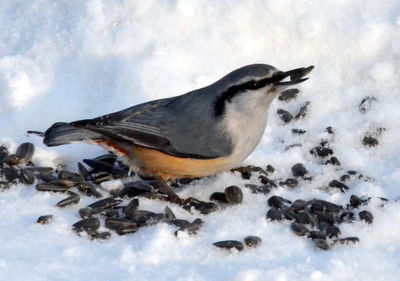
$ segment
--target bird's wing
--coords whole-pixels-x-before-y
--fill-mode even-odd
[[[124,110],[88,120],[84,120],[73,122],[69,125],[76,127],[83,127],[100,134],[112,140],[120,141],[126,144],[133,144],[158,150],[173,156],[179,157],[201,159],[210,159],[228,155],[231,151],[230,139],[217,130],[209,120],[211,115],[196,107],[189,109],[186,107],[187,103],[192,104],[196,101],[191,100],[190,96],[186,97],[180,96],[184,98],[170,98],[153,101],[135,106]]]

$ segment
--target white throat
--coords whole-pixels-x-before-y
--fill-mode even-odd
[[[234,146],[233,152],[231,156],[228,157],[232,159],[232,166],[236,165],[242,161],[250,155],[257,145],[262,137],[267,123],[269,106],[275,96],[272,94],[266,94],[265,90],[253,91],[249,93],[244,93],[234,97],[230,103],[226,104],[226,113],[224,119],[224,129],[231,135]]]

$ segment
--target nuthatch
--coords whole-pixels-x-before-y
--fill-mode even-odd
[[[261,64],[253,64],[237,69],[210,85],[179,96],[151,101],[100,117],[68,123],[59,122],[52,125],[45,133],[44,143],[48,146],[56,146],[78,141],[96,144],[124,158],[129,166],[140,173],[160,179],[171,201],[182,202],[165,181],[183,177],[201,177],[215,174],[232,168],[242,161],[253,151],[263,135],[267,123],[269,107],[274,98],[287,87],[303,82],[309,78],[303,78],[315,67],[300,68],[285,72],[280,71],[271,65]]]

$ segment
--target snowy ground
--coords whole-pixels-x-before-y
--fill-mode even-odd
[[[35,164],[42,165],[65,163],[75,170],[76,161],[103,153],[101,149],[82,144],[51,148],[44,147],[39,137],[26,137],[26,130],[44,130],[55,121],[70,121],[97,116],[152,99],[176,95],[211,83],[236,68],[251,63],[268,63],[285,70],[314,64],[315,68],[307,82],[302,84],[299,98],[288,103],[276,101],[272,105],[268,127],[258,148],[244,163],[264,166],[271,163],[277,170],[272,178],[289,177],[292,164],[303,162],[316,180],[302,184],[297,189],[279,188],[272,193],[291,199],[317,197],[346,205],[351,194],[387,197],[392,201],[381,209],[376,202],[367,207],[375,216],[374,224],[368,225],[359,221],[342,227],[343,236],[359,236],[360,244],[340,246],[326,252],[314,248],[309,240],[295,236],[289,229],[288,223],[273,223],[265,219],[267,196],[252,194],[244,188],[244,202],[238,206],[226,208],[206,216],[196,213],[192,215],[173,205],[169,205],[180,218],[201,218],[206,222],[198,236],[175,238],[173,227],[165,224],[156,225],[127,236],[113,235],[110,240],[98,242],[77,236],[71,229],[71,224],[80,219],[76,211],[96,199],[86,198],[77,205],[60,210],[53,205],[66,195],[38,193],[33,186],[15,186],[0,193],[0,280],[323,280],[400,280],[400,204],[393,201],[399,196],[400,158],[399,64],[400,60],[400,4],[399,0],[305,1],[114,1],[102,0],[34,1],[2,0],[0,6],[0,140],[12,150],[21,142],[30,141],[36,144]],[[319,188],[343,173],[330,166],[322,166],[308,151],[327,135],[323,130],[330,125],[336,132],[332,147],[344,170],[356,170],[375,179],[369,182],[352,181],[348,193],[326,192]],[[226,173],[195,182],[180,192],[181,197],[194,196],[205,200],[213,191],[222,191],[227,185],[258,182],[256,176],[245,182],[238,174]],[[258,249],[247,249],[241,252],[227,252],[212,247],[213,241],[242,238],[248,235],[259,235],[264,242]],[[310,112],[305,119],[282,125],[275,111],[280,107],[295,113],[305,101],[311,101]],[[386,128],[375,148],[365,148],[361,141],[367,131],[380,127]],[[358,104],[367,95],[374,96],[377,100],[366,114],[359,113]],[[143,199],[141,207],[148,210],[163,211],[165,203]],[[54,223],[43,226],[35,223],[37,216],[53,213]],[[296,136],[290,132],[292,128],[306,129],[308,134]],[[284,151],[285,146],[302,142],[302,147]]]

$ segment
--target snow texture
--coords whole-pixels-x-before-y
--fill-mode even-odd
[[[267,63],[284,70],[315,65],[309,80],[301,85],[298,99],[289,102],[273,101],[265,134],[257,149],[243,164],[266,166],[270,164],[276,168],[273,179],[291,177],[290,167],[302,161],[315,179],[311,182],[302,182],[296,189],[278,188],[271,193],[290,199],[310,199],[315,197],[346,205],[351,194],[385,197],[391,200],[383,209],[376,200],[366,208],[376,216],[373,225],[368,225],[360,221],[342,226],[343,236],[359,236],[360,244],[335,247],[329,251],[317,250],[309,240],[295,236],[289,229],[289,222],[276,223],[265,220],[267,196],[253,194],[244,187],[244,203],[205,216],[198,213],[191,214],[170,203],[169,205],[179,218],[201,218],[206,222],[197,237],[174,236],[174,227],[164,224],[148,227],[132,235],[119,236],[114,233],[111,239],[100,242],[77,236],[70,228],[79,218],[77,210],[96,199],[86,197],[77,205],[60,209],[53,206],[66,195],[37,192],[33,186],[18,185],[0,193],[0,280],[247,280],[375,280],[399,280],[400,249],[400,204],[394,201],[399,195],[400,171],[400,101],[399,97],[400,27],[400,4],[399,0],[253,1],[182,1],[41,0],[33,1],[3,0],[0,5],[0,139],[12,152],[20,142],[30,141],[36,144],[37,151],[33,160],[38,165],[56,165],[62,163],[76,171],[76,161],[98,155],[103,152],[100,148],[83,144],[49,148],[44,146],[39,137],[26,135],[27,130],[44,130],[56,121],[71,121],[98,116],[153,99],[177,95],[210,84],[236,68],[253,63]],[[335,132],[332,147],[344,170],[357,170],[375,180],[371,181],[352,181],[348,193],[328,192],[320,188],[343,173],[336,166],[324,165],[308,151],[322,139],[331,137],[323,130],[331,125]],[[193,196],[207,201],[210,194],[233,184],[258,183],[257,175],[244,181],[239,174],[224,173],[194,182],[179,192],[182,197]],[[241,240],[248,235],[258,235],[263,241],[260,247],[239,252],[219,250],[211,245],[214,241],[232,239]],[[309,113],[305,118],[283,125],[275,112],[280,107],[294,114],[307,101],[311,101]],[[386,129],[378,139],[379,146],[368,148],[361,143],[365,133],[381,127]],[[165,202],[141,199],[141,208],[160,212],[165,208]],[[365,96],[374,96],[376,100],[365,114],[360,113],[358,106]],[[49,225],[36,225],[37,216],[53,213],[55,220]],[[291,134],[291,128],[305,129],[307,133],[300,136]],[[285,150],[286,146],[300,142],[303,146]]]

